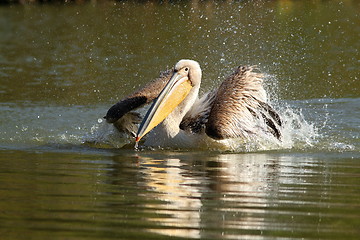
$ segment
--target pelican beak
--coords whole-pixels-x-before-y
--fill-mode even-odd
[[[189,93],[192,88],[191,82],[186,74],[178,72],[175,72],[169,81],[152,105],[146,114],[140,126],[136,136],[136,142],[139,142],[141,138],[145,135],[164,120],[186,97]]]

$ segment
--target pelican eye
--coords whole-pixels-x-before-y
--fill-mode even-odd
[[[187,73],[189,70],[189,68],[187,67],[184,69]]]

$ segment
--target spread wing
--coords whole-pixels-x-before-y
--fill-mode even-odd
[[[126,97],[121,100],[110,108],[107,112],[106,116],[104,117],[108,123],[113,123],[116,128],[120,131],[130,133],[133,135],[137,132],[137,125],[141,120],[140,115],[131,111],[142,106],[151,102],[157,97],[168,82],[173,74],[173,70],[166,70],[160,74],[160,77],[155,79],[147,84],[145,86]]]
[[[210,137],[218,140],[222,139],[242,137],[243,138],[248,138],[260,131],[271,133],[277,138],[281,139],[281,121],[279,116],[267,102],[266,92],[263,87],[263,75],[253,71],[253,67],[247,66],[240,66],[221,84],[217,92],[208,117],[205,127],[206,134]]]
[[[208,120],[209,114],[210,114],[211,106],[213,105],[216,95],[217,92],[214,90],[207,93],[199,99],[197,99],[191,109],[187,113],[180,124],[180,129],[181,129],[190,133],[197,134],[202,133],[205,128],[205,125]]]

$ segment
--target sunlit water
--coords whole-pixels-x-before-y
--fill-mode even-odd
[[[160,239],[177,238],[232,239],[358,239],[360,235],[360,164],[360,81],[360,14],[359,1],[245,1],[217,3],[211,1],[165,4],[124,2],[76,5],[0,6],[0,109],[1,113],[0,146],[0,239]],[[229,151],[214,149],[146,149],[134,150],[134,140],[121,135],[102,119],[110,106],[172,65],[181,58],[190,58],[199,61],[204,72],[202,93],[215,87],[239,64],[255,65],[267,75],[265,83],[273,106],[282,116],[284,123],[283,140],[279,142],[264,141],[235,146]]]

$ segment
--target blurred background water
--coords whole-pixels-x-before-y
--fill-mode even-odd
[[[170,238],[243,239],[270,239],[274,238],[295,239],[358,239],[360,220],[360,152],[360,93],[360,2],[354,0],[332,1],[276,1],[150,1],[88,2],[81,4],[0,5],[0,124],[0,233],[2,239],[153,239]],[[120,149],[123,144],[102,119],[109,107],[183,58],[198,60],[203,70],[202,93],[215,87],[239,65],[255,65],[267,76],[265,83],[272,103],[289,125],[284,145],[275,149],[227,152],[199,150],[147,150],[136,152],[132,149]],[[89,140],[98,141],[98,145],[84,144]]]

